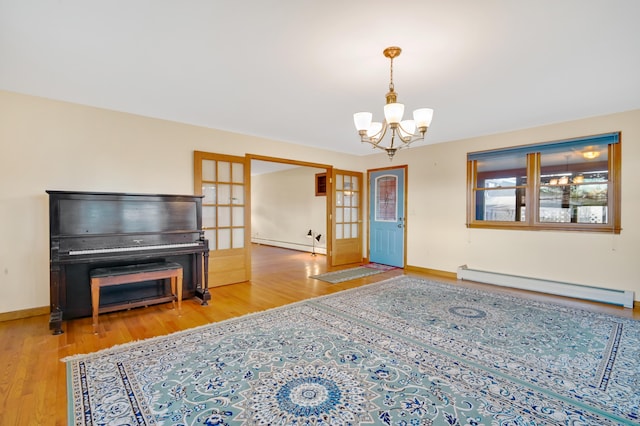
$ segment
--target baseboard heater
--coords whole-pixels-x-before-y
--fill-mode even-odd
[[[634,291],[610,289],[542,279],[470,269],[465,264],[457,269],[457,278],[459,279],[479,282],[557,295],[607,303],[623,306],[629,308],[633,308],[634,300]]]

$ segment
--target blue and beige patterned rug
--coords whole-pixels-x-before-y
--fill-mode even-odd
[[[640,322],[562,306],[547,304],[403,276],[347,291],[124,346],[66,359],[70,402],[69,424],[206,425],[351,425],[364,424],[401,425],[623,425],[640,423]]]

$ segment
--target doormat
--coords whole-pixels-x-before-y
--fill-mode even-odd
[[[309,277],[334,284],[355,279],[377,274],[384,272],[383,270],[377,269],[376,269],[363,266],[359,267],[353,268],[343,270],[316,275]]]
[[[376,263],[370,263],[363,265],[365,267],[378,270],[385,271],[396,269],[396,267],[394,266],[387,265]]]

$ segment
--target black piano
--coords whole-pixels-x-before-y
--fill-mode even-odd
[[[197,296],[205,306],[210,298],[208,290],[208,244],[202,229],[202,196],[184,195],[162,195],[92,192],[48,191],[49,197],[50,240],[50,301],[51,313],[49,327],[56,334],[62,333],[62,321],[91,315],[90,270],[98,268],[160,262],[177,262],[183,267],[183,299]],[[120,305],[128,303],[151,303],[167,296],[167,284],[163,279],[102,289],[101,305]]]

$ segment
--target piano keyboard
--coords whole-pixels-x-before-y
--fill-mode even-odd
[[[153,250],[165,249],[178,248],[199,246],[201,244],[197,242],[186,243],[164,244],[160,245],[140,246],[119,247],[115,248],[102,248],[96,249],[74,250],[70,250],[69,253],[70,256],[76,255],[97,254],[109,253],[128,252],[134,251]]]

